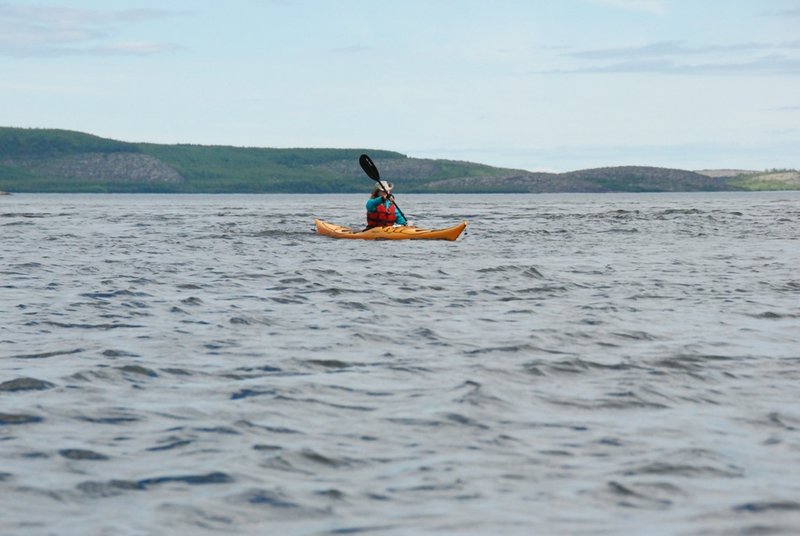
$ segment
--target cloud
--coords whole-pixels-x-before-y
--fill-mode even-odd
[[[373,47],[357,44],[355,44],[350,46],[340,47],[332,49],[332,52],[336,53],[351,54],[356,54],[366,52],[373,50]]]
[[[680,41],[662,41],[640,46],[624,47],[571,52],[565,54],[574,58],[591,59],[619,59],[648,58],[678,56],[688,56],[718,53],[735,53],[739,54],[749,52],[771,50],[776,49],[775,45],[756,43],[744,43],[729,45],[710,45],[691,47]],[[798,48],[798,42],[786,44],[786,48]]]
[[[765,43],[751,42],[722,45],[709,45],[691,46],[681,41],[664,41],[635,46],[564,52],[561,56],[574,60],[574,66],[550,72],[552,73],[651,73],[697,75],[725,74],[730,75],[755,74],[764,75],[800,75],[800,40],[782,43]]]
[[[167,43],[141,41],[139,42],[120,42],[101,47],[96,47],[86,51],[91,54],[102,55],[112,55],[116,54],[123,55],[148,55],[177,50],[177,46]]]
[[[113,37],[120,27],[165,18],[176,13],[155,9],[95,10],[43,5],[27,6],[0,4],[0,55],[16,57],[46,57],[76,55],[128,54],[138,55],[151,54],[177,49],[177,45],[155,42],[139,42],[135,44],[114,42]]]
[[[630,61],[615,63],[610,65],[583,69],[577,69],[571,72],[598,73],[651,73],[697,75],[800,75],[800,59],[786,57],[779,55],[771,55],[744,62],[712,62],[689,64],[666,59],[661,60]]]
[[[662,15],[666,13],[666,8],[664,0],[593,0],[594,3],[601,4],[616,8],[642,12],[657,15]]]
[[[787,16],[790,17],[800,17],[800,7],[796,8],[792,8],[774,12],[769,14],[776,16],[785,17]]]

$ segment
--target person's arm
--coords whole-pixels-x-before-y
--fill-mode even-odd
[[[403,215],[398,211],[396,213],[396,223],[402,226],[403,226],[407,225],[407,221]]]
[[[374,197],[376,198],[371,198],[366,201],[366,208],[368,212],[376,212],[377,208],[384,200],[380,197]]]

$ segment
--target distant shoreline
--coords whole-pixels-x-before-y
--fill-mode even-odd
[[[707,169],[696,171],[648,166],[614,166],[557,173],[501,168],[471,162],[414,158],[394,151],[374,149],[290,149],[172,144],[129,143],[67,130],[0,127],[0,189],[7,192],[54,193],[281,193],[292,194],[368,192],[373,184],[358,166],[361,153],[370,154],[384,178],[401,185],[403,193],[589,193],[800,190],[800,172],[793,169],[776,169],[760,172],[738,169]]]

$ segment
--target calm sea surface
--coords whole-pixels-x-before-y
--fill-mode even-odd
[[[800,528],[800,192],[756,194],[445,196],[398,195],[404,212],[419,226],[442,228],[466,218],[471,225],[457,242],[376,242],[335,240],[313,234],[313,217],[360,226],[364,195],[276,196],[18,195],[0,198],[0,533],[76,535],[245,534],[796,534]]]

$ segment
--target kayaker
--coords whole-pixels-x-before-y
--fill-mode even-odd
[[[366,202],[367,216],[367,228],[382,226],[390,226],[396,224],[403,226],[407,225],[407,221],[401,213],[396,208],[393,195],[391,194],[393,187],[392,183],[385,181],[382,181],[373,188],[370,199]]]

